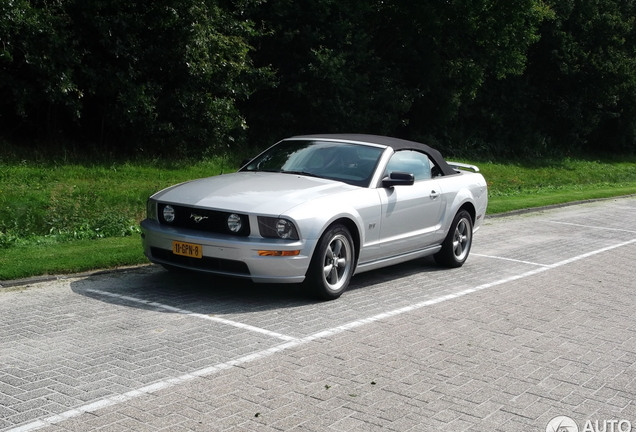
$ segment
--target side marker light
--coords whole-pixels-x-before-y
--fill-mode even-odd
[[[295,256],[299,255],[300,251],[301,250],[282,251],[260,250],[258,252],[259,257],[260,256]]]

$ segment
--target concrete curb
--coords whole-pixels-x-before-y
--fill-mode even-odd
[[[154,265],[149,263],[150,264],[143,264],[134,266],[120,267],[112,269],[104,269],[72,274],[50,275],[44,275],[21,279],[10,280],[4,281],[0,281],[0,290],[6,288],[10,288],[38,283],[75,278],[87,277],[99,275],[119,273],[124,273],[133,270]]]

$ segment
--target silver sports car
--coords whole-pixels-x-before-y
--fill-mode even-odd
[[[238,172],[191,181],[164,189],[149,198],[146,218],[141,224],[144,251],[149,260],[171,270],[183,269],[250,278],[255,282],[303,283],[322,299],[336,299],[344,292],[354,274],[430,255],[442,266],[459,267],[466,261],[471,247],[473,234],[483,220],[487,205],[487,185],[477,167],[445,161],[439,152],[423,144],[387,137],[368,135],[327,135],[298,136],[282,140],[242,166]]]

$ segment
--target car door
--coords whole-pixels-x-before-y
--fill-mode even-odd
[[[392,187],[380,187],[379,192],[382,210],[379,241],[381,257],[389,257],[420,250],[434,243],[436,232],[439,228],[440,213],[442,208],[442,196],[438,180],[431,175],[432,163],[426,154],[411,150],[403,150],[395,153],[390,160],[385,171],[385,177],[392,172],[406,172],[414,175],[414,183],[410,185],[400,185]]]

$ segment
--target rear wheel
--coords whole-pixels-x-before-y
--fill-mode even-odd
[[[437,263],[443,266],[452,268],[461,267],[468,257],[472,243],[473,225],[471,216],[467,211],[461,210],[455,217],[446,238],[442,244],[442,249],[434,257]]]
[[[319,298],[330,300],[338,298],[347,288],[354,270],[355,258],[355,252],[353,240],[348,230],[345,226],[338,224],[331,227],[323,234],[314,253],[306,277],[306,283]]]

